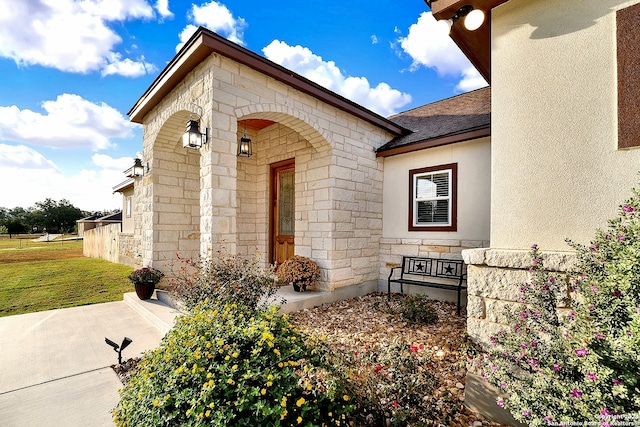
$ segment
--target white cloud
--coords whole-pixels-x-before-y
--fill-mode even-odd
[[[0,169],[9,168],[19,168],[23,170],[48,170],[56,172],[60,171],[54,163],[46,158],[38,152],[30,148],[23,145],[16,146],[4,144],[0,144]],[[31,172],[23,172],[20,176],[25,174]],[[11,182],[14,180],[4,181],[5,182]]]
[[[112,193],[112,187],[123,181],[125,177],[122,172],[132,164],[132,158],[114,158],[104,155],[93,155],[93,167],[81,170],[77,174],[67,176],[51,161],[38,152],[28,147],[0,144],[0,181],[13,184],[4,186],[0,202],[0,206],[8,208],[21,207],[25,208],[33,206],[37,202],[50,198],[56,200],[67,199],[75,206],[83,210],[91,211],[121,208],[121,195]]]
[[[108,155],[95,153],[91,158],[93,163],[100,168],[115,171],[122,172],[130,168],[133,164],[133,157],[126,157],[114,158]]]
[[[111,62],[103,68],[102,73],[101,71],[102,76],[115,75],[120,75],[126,77],[137,77],[157,71],[157,68],[152,64],[147,63],[142,55],[137,61],[133,61],[129,58],[121,59],[121,54],[115,53],[111,55]]]
[[[422,66],[435,69],[440,76],[458,76],[462,79],[455,88],[459,91],[467,91],[488,85],[449,36],[444,32],[430,12],[423,12],[416,23],[410,26],[408,36],[398,38],[403,51],[413,59],[412,71]]]
[[[200,25],[221,35],[231,41],[240,45],[244,45],[243,37],[243,33],[246,23],[244,19],[239,17],[235,18],[229,9],[224,5],[215,1],[211,1],[200,6],[193,4],[191,9],[188,14],[187,19],[193,23],[186,26],[181,32],[179,36],[180,42],[176,47],[176,52],[180,50],[182,47],[195,32]]]
[[[26,1],[0,0],[0,56],[14,60],[19,66],[39,65],[67,72],[86,73],[103,70],[113,64],[111,71],[120,69],[118,63],[122,61],[114,51],[114,47],[122,42],[122,38],[109,27],[107,23],[123,21],[130,19],[151,19],[154,15],[153,8],[144,0],[85,0],[80,2],[71,0],[30,0]],[[148,64],[142,63],[143,69],[148,70]],[[128,59],[132,63],[141,62]],[[127,72],[126,67],[121,68]]]
[[[127,138],[133,136],[133,130],[137,125],[130,122],[117,110],[104,103],[96,104],[86,100],[75,94],[60,94],[56,100],[43,101],[42,108],[47,114],[43,114],[29,110],[21,110],[16,106],[0,107],[0,141],[12,141],[56,148],[69,148],[88,147],[95,150],[104,149],[113,145],[111,138]]]
[[[164,18],[171,18],[175,15],[169,10],[169,0],[157,0],[155,8],[160,15]]]
[[[396,113],[402,107],[411,102],[411,96],[392,88],[384,82],[372,87],[365,77],[346,77],[333,61],[324,61],[321,56],[316,55],[309,49],[300,45],[290,46],[283,42],[275,40],[262,50],[267,58],[313,81],[318,84],[376,112],[383,116],[389,116]]]

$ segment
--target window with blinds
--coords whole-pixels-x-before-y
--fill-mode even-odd
[[[410,186],[411,190],[409,228],[410,230],[431,231],[455,231],[456,224],[455,205],[457,164],[410,170]]]

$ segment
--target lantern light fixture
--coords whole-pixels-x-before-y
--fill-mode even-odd
[[[246,119],[244,122],[244,132],[238,143],[238,147],[237,154],[238,157],[243,157],[250,158],[252,155],[252,143],[251,139],[247,137],[246,130]]]
[[[208,143],[209,135],[209,129],[205,127],[205,132],[203,133],[200,132],[199,125],[198,121],[191,118],[187,122],[186,126],[186,130],[183,136],[183,147],[191,149],[200,149],[202,145]]]
[[[133,167],[132,174],[135,177],[139,177],[143,176],[144,172],[144,168],[143,166],[140,158],[134,158],[134,163]]]

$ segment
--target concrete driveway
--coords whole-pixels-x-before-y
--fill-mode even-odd
[[[117,362],[117,353],[104,342],[105,336],[119,344],[126,335],[134,341],[122,352],[124,360],[156,347],[165,332],[142,314],[140,306],[133,308],[123,301],[116,302],[12,316],[0,318],[0,427],[47,427],[55,426],[74,427],[113,426],[110,412],[119,400],[118,390],[123,386],[110,366]],[[143,312],[147,306],[172,321],[178,314],[174,309],[155,300],[134,302],[142,307]]]

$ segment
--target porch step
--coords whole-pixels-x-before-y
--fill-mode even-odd
[[[165,335],[173,326],[176,318],[182,314],[180,311],[168,303],[169,299],[165,292],[156,290],[151,299],[145,300],[139,299],[135,292],[125,293],[123,298],[125,303],[143,317],[149,321]]]

